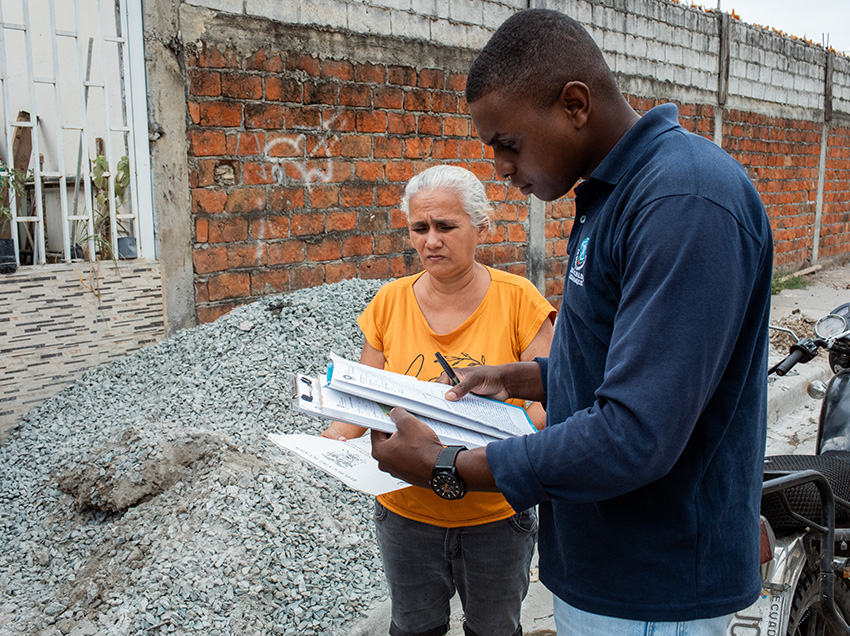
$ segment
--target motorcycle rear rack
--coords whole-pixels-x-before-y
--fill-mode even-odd
[[[835,497],[828,481],[820,472],[813,470],[785,471],[765,472],[761,495],[777,494],[785,512],[791,517],[819,536],[820,544],[820,554],[819,579],[822,609],[829,620],[840,630],[850,635],[850,627],[839,612],[835,604],[834,586],[835,574],[833,567],[836,535],[842,540],[850,539],[850,529],[843,529],[837,533],[835,527],[835,512],[836,500],[842,505],[850,506],[845,500]],[[823,521],[819,523],[800,515],[791,509],[784,491],[808,483],[815,484],[821,499]]]

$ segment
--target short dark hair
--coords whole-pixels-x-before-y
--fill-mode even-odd
[[[615,79],[599,48],[586,30],[579,22],[560,12],[544,9],[529,9],[518,12],[506,20],[492,36],[473,63],[468,74],[466,89],[467,102],[472,103],[497,89],[509,97],[520,97],[539,107],[549,106],[557,100],[564,85],[571,81],[581,81],[590,88],[591,94],[608,99],[621,95]]]

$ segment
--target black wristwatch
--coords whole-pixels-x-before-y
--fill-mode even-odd
[[[466,493],[466,486],[458,474],[455,463],[458,452],[468,449],[464,446],[448,446],[443,449],[439,455],[430,480],[430,486],[437,495],[448,500],[454,500],[462,498]]]

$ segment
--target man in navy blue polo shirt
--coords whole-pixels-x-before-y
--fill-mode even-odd
[[[751,604],[761,592],[758,565],[759,507],[766,424],[767,329],[772,261],[771,230],[761,201],[741,165],[712,143],[681,128],[674,104],[659,105],[640,118],[625,101],[597,46],[577,22],[555,11],[529,10],[517,13],[502,25],[472,65],[466,91],[472,117],[481,140],[493,148],[496,172],[524,192],[548,201],[565,196],[578,181],[564,294],[549,359],[458,371],[461,382],[446,395],[454,400],[471,391],[501,399],[513,396],[547,403],[547,429],[533,435],[497,442],[480,449],[445,452],[430,429],[402,409],[392,411],[399,431],[391,436],[373,432],[373,452],[382,469],[421,486],[432,480],[445,496],[462,497],[464,490],[500,490],[517,511],[539,505],[540,577],[554,595],[558,633],[577,635],[643,634],[651,622],[654,634],[723,634],[733,613]]]

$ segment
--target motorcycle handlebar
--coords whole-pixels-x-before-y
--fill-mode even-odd
[[[795,348],[786,358],[769,370],[768,374],[775,373],[780,376],[784,376],[792,368],[806,356],[805,352]]]

